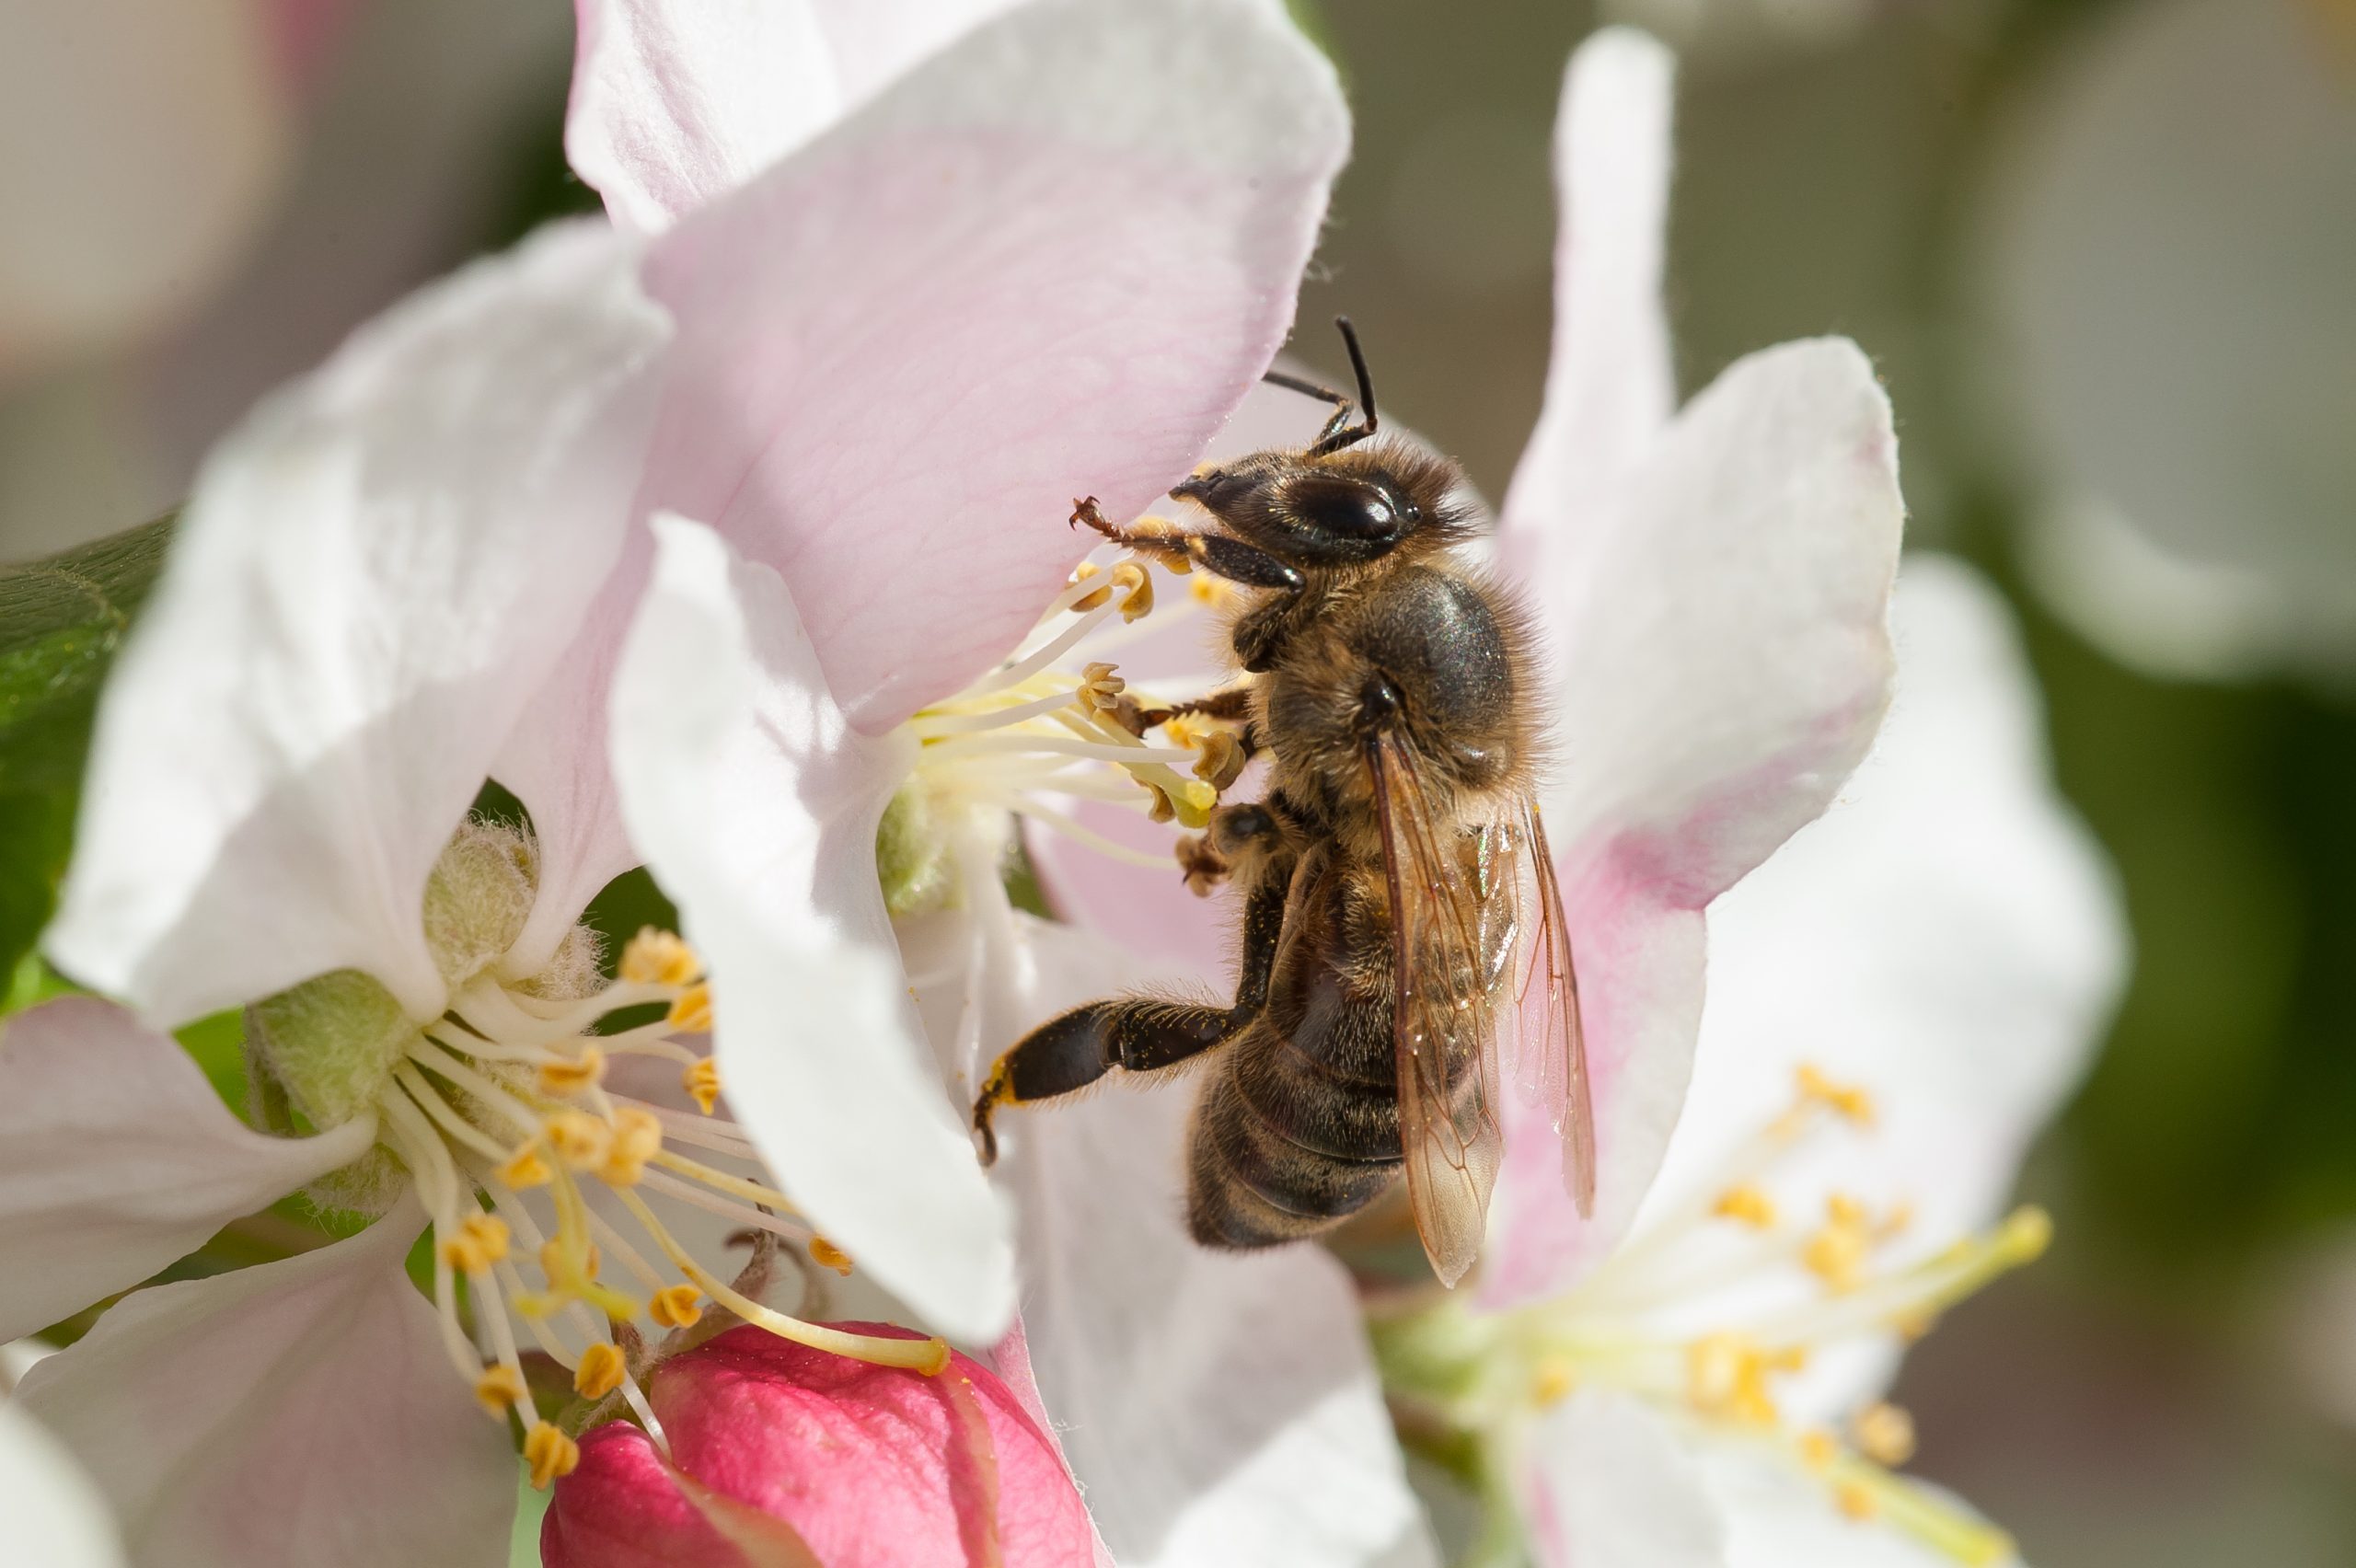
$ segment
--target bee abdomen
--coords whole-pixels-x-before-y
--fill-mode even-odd
[[[1190,1142],[1189,1219],[1195,1238],[1207,1245],[1244,1249],[1277,1244],[1328,1228],[1379,1197],[1399,1177],[1400,1159],[1395,1101],[1387,1089],[1344,1083],[1306,1071],[1279,1048],[1236,1054],[1232,1068],[1206,1084]]]

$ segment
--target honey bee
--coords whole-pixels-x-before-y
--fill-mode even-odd
[[[1081,502],[1073,520],[1174,569],[1205,571],[1242,589],[1229,635],[1242,681],[1195,701],[1132,715],[1139,732],[1183,714],[1241,722],[1242,747],[1272,758],[1265,800],[1222,805],[1178,857],[1194,887],[1231,880],[1241,892],[1239,977],[1231,1006],[1195,1005],[1140,995],[1091,1002],[1042,1024],[998,1058],[976,1101],[973,1124],[986,1162],[995,1157],[994,1110],[1080,1091],[1113,1071],[1149,1076],[1207,1066],[1189,1133],[1188,1225],[1199,1242],[1229,1250],[1271,1246],[1326,1230],[1385,1193],[1404,1171],[1416,1227],[1436,1274],[1452,1286],[1476,1260],[1500,1150],[1498,1034],[1509,1009],[1519,1033],[1522,1090],[1546,1103],[1565,1141],[1564,1181],[1585,1214],[1596,1183],[1592,1116],[1567,922],[1534,796],[1543,731],[1525,619],[1499,585],[1459,556],[1481,526],[1456,465],[1419,445],[1379,433],[1372,383],[1355,331],[1341,318],[1357,398],[1272,372],[1268,379],[1334,406],[1315,442],[1202,469],[1169,493],[1199,505],[1218,526],[1200,533],[1123,528]]]

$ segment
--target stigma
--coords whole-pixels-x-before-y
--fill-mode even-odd
[[[608,1399],[622,1401],[662,1440],[630,1353],[664,1334],[685,1334],[713,1310],[809,1346],[874,1363],[937,1372],[949,1356],[942,1341],[851,1334],[776,1311],[758,1299],[759,1282],[725,1280],[679,1239],[664,1214],[700,1209],[766,1240],[756,1258],[788,1244],[820,1265],[848,1272],[851,1262],[773,1187],[747,1135],[718,1111],[724,1086],[709,1052],[711,986],[699,955],[677,936],[648,928],[626,944],[609,978],[601,968],[595,934],[579,927],[537,972],[513,974],[502,960],[528,911],[537,870],[530,836],[494,823],[469,822],[445,850],[425,900],[427,937],[449,990],[439,1017],[412,1020],[369,977],[349,970],[317,978],[248,1009],[259,1079],[319,1127],[367,1114],[377,1127],[377,1153],[330,1182],[327,1201],[378,1209],[403,1175],[430,1218],[432,1298],[450,1366],[493,1418],[515,1422],[534,1484],[547,1487],[578,1463],[577,1421],[550,1422],[544,1401],[583,1417]],[[570,1392],[526,1375],[528,1351],[562,1369]]]
[[[1165,705],[1133,688],[1106,654],[1201,609],[1221,607],[1232,594],[1224,582],[1195,573],[1178,594],[1157,594],[1157,573],[1170,570],[1136,558],[1080,564],[1017,651],[966,689],[914,714],[905,727],[918,744],[910,774],[887,810],[878,836],[879,870],[892,914],[912,914],[945,901],[952,882],[950,841],[963,832],[1002,845],[1017,817],[1122,861],[1167,870],[1170,857],[1149,855],[1090,828],[1069,813],[1074,801],[1105,804],[1189,828],[1201,829],[1246,760],[1238,726],[1187,714],[1170,716]]]

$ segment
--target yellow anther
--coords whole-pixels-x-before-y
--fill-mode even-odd
[[[595,1342],[587,1347],[574,1374],[573,1388],[582,1397],[593,1400],[601,1399],[619,1387],[624,1379],[627,1363],[619,1348],[607,1342]]]
[[[1795,1369],[1789,1352],[1765,1353],[1747,1335],[1724,1331],[1699,1338],[1689,1345],[1687,1355],[1687,1397],[1690,1403],[1704,1413],[1767,1426],[1778,1422],[1780,1413],[1766,1382],[1772,1371]]]
[[[692,1285],[677,1285],[657,1291],[649,1304],[648,1314],[656,1324],[668,1328],[687,1328],[699,1321],[703,1313],[698,1304],[699,1293]]]
[[[1868,1212],[1863,1202],[1852,1195],[1835,1193],[1827,1198],[1827,1219],[1833,1225],[1845,1228],[1865,1228],[1868,1222]]]
[[[485,1368],[474,1387],[475,1396],[493,1416],[502,1415],[507,1409],[525,1404],[526,1394],[523,1379],[515,1370],[503,1365],[494,1365]]]
[[[669,1027],[683,1032],[694,1033],[708,1032],[712,1026],[712,1008],[710,988],[707,985],[698,984],[688,988],[674,1000],[665,1020]]]
[[[1112,574],[1113,587],[1126,594],[1120,605],[1120,613],[1125,622],[1133,622],[1150,613],[1154,601],[1151,577],[1143,565],[1132,560],[1125,560],[1116,566]]]
[[[1215,791],[1222,791],[1233,784],[1243,769],[1248,759],[1237,736],[1224,728],[1207,731],[1200,738],[1199,755],[1193,769],[1198,778],[1209,784]]]
[[[1778,1218],[1776,1205],[1764,1189],[1754,1183],[1744,1183],[1727,1188],[1713,1205],[1713,1215],[1761,1229],[1772,1228]]]
[[[1889,1321],[1889,1327],[1908,1343],[1915,1343],[1926,1337],[1936,1326],[1938,1315],[1928,1310],[1917,1309],[1896,1314]]]
[[[1865,1281],[1870,1238],[1860,1228],[1836,1223],[1829,1224],[1810,1239],[1801,1256],[1806,1266],[1821,1280],[1828,1289],[1836,1293],[1853,1292]]]
[[[1091,714],[1114,711],[1126,687],[1126,681],[1116,674],[1117,665],[1105,662],[1092,662],[1083,667],[1081,684],[1075,689],[1074,698]]]
[[[618,977],[632,984],[675,987],[687,986],[702,974],[701,963],[692,949],[677,935],[651,927],[642,928],[627,944],[618,965]]]
[[[1996,1248],[2005,1262],[2015,1265],[2025,1264],[2041,1256],[2050,1244],[2054,1228],[2050,1215],[2039,1206],[2025,1205],[2010,1214],[2000,1227],[1994,1239]]]
[[[662,1147],[663,1134],[660,1121],[649,1112],[627,1106],[614,1113],[609,1151],[598,1172],[609,1186],[635,1185],[642,1177],[646,1165]]]
[[[691,1064],[684,1069],[681,1081],[683,1089],[695,1101],[701,1113],[708,1116],[712,1114],[722,1090],[721,1079],[715,1062],[708,1056]]]
[[[808,1251],[815,1262],[847,1277],[852,1271],[852,1261],[849,1255],[826,1238],[814,1235],[808,1244]]]
[[[1830,1431],[1820,1428],[1813,1428],[1802,1433],[1797,1439],[1797,1447],[1803,1464],[1812,1471],[1820,1473],[1827,1470],[1839,1456],[1840,1448],[1837,1437]]]
[[[1540,1363],[1532,1383],[1531,1397],[1541,1409],[1556,1403],[1572,1392],[1577,1382],[1576,1369],[1566,1358],[1550,1355]]]
[[[579,1111],[561,1111],[550,1116],[543,1125],[543,1136],[549,1149],[567,1169],[577,1171],[594,1170],[604,1165],[613,1147],[613,1129],[606,1122]]]
[[[1147,783],[1146,787],[1151,798],[1149,813],[1149,819],[1155,823],[1167,823],[1175,819],[1177,813],[1170,796],[1161,786]]]
[[[606,1059],[602,1051],[593,1044],[584,1044],[576,1055],[560,1061],[544,1063],[537,1069],[537,1084],[542,1092],[553,1097],[564,1097],[576,1094],[601,1082],[605,1072]]]
[[[557,1480],[572,1472],[580,1462],[580,1451],[577,1444],[552,1424],[543,1421],[533,1424],[526,1436],[524,1454],[529,1467],[531,1482],[537,1490],[546,1490]]]
[[[1852,1421],[1852,1432],[1859,1450],[1875,1463],[1892,1468],[1901,1466],[1913,1457],[1916,1447],[1915,1426],[1910,1414],[1900,1407],[1885,1401],[1871,1404],[1857,1412]]]
[[[510,1239],[509,1228],[495,1216],[477,1212],[462,1222],[456,1233],[442,1241],[441,1252],[442,1259],[458,1271],[471,1274],[484,1273],[508,1254]]]
[[[1075,600],[1069,608],[1074,613],[1081,613],[1098,608],[1109,601],[1110,588],[1100,588]],[[1071,585],[1079,584],[1102,574],[1102,569],[1093,562],[1083,561],[1076,568],[1071,580]]]
[[[584,1286],[597,1278],[602,1267],[602,1255],[594,1243],[583,1243],[576,1253],[568,1239],[561,1236],[542,1244],[538,1256],[543,1274],[552,1282],[562,1287]]]
[[[1841,1512],[1851,1520],[1863,1523],[1874,1519],[1880,1513],[1880,1504],[1874,1493],[1864,1484],[1852,1482],[1836,1485],[1833,1490],[1834,1499]]]
[[[1189,584],[1189,594],[1198,602],[1207,606],[1216,607],[1226,604],[1234,592],[1228,583],[1206,572],[1195,573]]]
[[[1813,1066],[1803,1064],[1797,1070],[1798,1092],[1803,1101],[1827,1106],[1857,1126],[1871,1126],[1876,1115],[1873,1100],[1868,1092],[1860,1088],[1837,1084]]]
[[[519,1191],[545,1184],[552,1180],[552,1171],[540,1155],[536,1139],[518,1147],[493,1173],[495,1180],[511,1191]]]

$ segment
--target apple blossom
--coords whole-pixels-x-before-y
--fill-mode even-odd
[[[966,1562],[1020,1568],[1086,1568],[1096,1561],[1097,1541],[1052,1437],[993,1371],[960,1355],[936,1378],[825,1355],[742,1328],[664,1361],[647,1389],[669,1452],[639,1426],[618,1421],[594,1428],[583,1440],[581,1465],[558,1484],[541,1531],[541,1561],[550,1568],[755,1568],[767,1564],[826,1564],[827,1568],[926,1568]],[[845,1332],[889,1335],[885,1325],[849,1324]]]
[[[306,1458],[313,1505],[267,1538],[286,1561],[475,1561],[507,1501],[495,1430],[467,1415],[467,1389],[519,1418],[537,1480],[574,1462],[572,1437],[537,1412],[508,1307],[586,1397],[637,1394],[600,1321],[606,1312],[683,1325],[706,1297],[774,1331],[870,1357],[938,1364],[938,1345],[837,1335],[736,1293],[653,1212],[649,1194],[819,1244],[815,1225],[941,1328],[987,1334],[1011,1305],[1003,1221],[924,1055],[874,870],[876,824],[927,740],[905,721],[990,667],[1053,595],[1077,548],[1056,522],[1071,476],[1134,502],[1174,480],[1280,339],[1345,131],[1329,69],[1280,20],[1245,0],[1044,1],[986,27],[655,238],[562,226],[423,294],[357,335],[325,369],[264,404],[206,465],[166,573],[101,706],[77,853],[48,952],[160,1025],[244,1004],[254,1074],[280,1139],[239,1127],[166,1039],[99,1002],[56,1003],[9,1025],[0,1239],[62,1264],[10,1280],[7,1316],[29,1328],[150,1274],[227,1219],[306,1182],[376,1223],[303,1258],[136,1294],[28,1385],[122,1512],[141,1560],[265,1562],[255,1508],[339,1380],[346,1438]],[[606,980],[579,912],[608,877],[643,859],[677,898],[697,948],[645,938]],[[670,1058],[709,1111],[718,1073],[684,1037],[711,1030],[743,1127],[628,1097],[604,1072],[633,1053]],[[423,1226],[433,1227],[434,1305],[402,1283],[397,1263]],[[468,818],[486,778],[524,801],[528,829]],[[129,1452],[105,1436],[155,1388],[174,1395]],[[712,520],[636,530],[632,519],[676,504]],[[659,1003],[660,1020],[591,1038],[611,1015]],[[719,633],[727,660],[682,663]],[[462,1274],[480,1339],[455,1310]]]
[[[69,1453],[5,1393],[0,1393],[0,1560],[58,1568],[121,1568],[124,1559],[100,1494]]]

